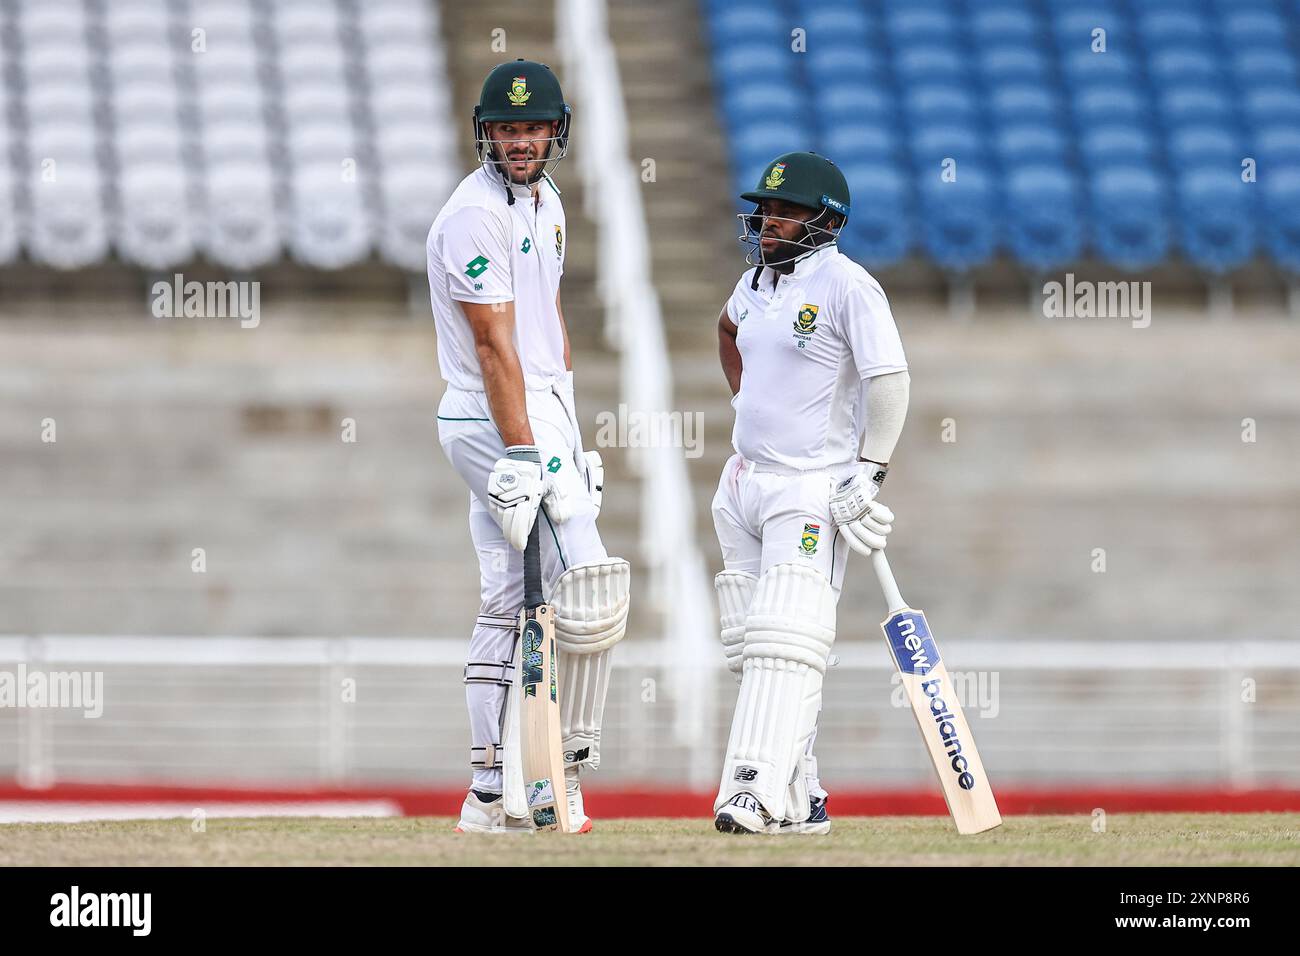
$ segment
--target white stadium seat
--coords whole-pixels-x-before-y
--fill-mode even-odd
[[[185,176],[176,165],[139,165],[125,170],[119,184],[121,215],[118,222],[115,244],[124,259],[149,269],[167,269],[192,260],[195,254],[195,243],[192,229]]]
[[[294,257],[305,264],[321,268],[338,268],[359,262],[369,255],[372,242],[370,226],[359,183],[344,181],[337,166],[317,166],[300,170],[293,178],[293,211],[290,247]]]
[[[380,250],[385,259],[407,270],[419,272],[425,269],[425,239],[434,218],[451,191],[451,177],[446,166],[403,165],[386,169],[382,187],[385,210],[384,222],[380,234]]]
[[[176,85],[169,83],[132,81],[128,83],[114,84],[112,91],[112,101],[115,122],[120,126],[147,125],[177,125],[180,121],[180,99]]]
[[[206,182],[206,206],[201,245],[207,256],[215,262],[231,268],[249,270],[269,264],[279,258],[281,247],[279,223],[275,213],[275,190],[270,168],[263,163],[234,162],[209,167]]]
[[[117,128],[114,138],[114,146],[118,161],[124,167],[144,164],[154,166],[161,164],[178,168],[182,162],[183,139],[180,129],[176,125],[152,124]]]
[[[27,89],[24,104],[29,116],[38,117],[41,122],[68,122],[91,123],[97,108],[94,91],[87,84],[65,83],[44,83]]]
[[[98,141],[93,127],[83,123],[72,123],[64,121],[49,122],[32,117],[29,121],[29,126],[26,144],[32,168],[38,171],[47,160],[52,160],[57,164],[77,165],[94,163],[98,155]]]
[[[20,224],[14,202],[15,191],[12,174],[2,152],[0,155],[0,265],[9,264],[17,258],[19,250],[19,236]],[[0,148],[5,145],[3,126],[0,122]]]
[[[236,161],[247,161],[265,164],[269,159],[269,144],[267,131],[264,123],[233,120],[202,125],[199,129],[199,143],[205,162],[219,165]]]
[[[292,127],[288,142],[289,157],[296,166],[328,165],[338,170],[345,159],[357,159],[357,143],[351,124],[316,123],[309,125]]]
[[[115,45],[109,50],[108,67],[115,84],[138,82],[148,82],[169,87],[174,86],[174,55],[172,49],[162,44],[135,41],[128,45]]]
[[[104,259],[108,253],[107,231],[103,206],[102,183],[98,168],[89,164],[64,163],[58,166],[56,177],[50,182],[38,175],[28,178],[32,215],[27,227],[27,248],[37,261],[62,269],[82,268]]]

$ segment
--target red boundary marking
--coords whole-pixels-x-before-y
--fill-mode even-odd
[[[257,803],[369,800],[392,800],[406,816],[457,815],[465,795],[464,789],[391,787],[341,788],[235,788],[228,786],[175,786],[147,784],[60,783],[49,789],[28,789],[11,782],[0,783],[0,801],[43,803],[117,803],[193,802],[200,807],[204,802]],[[1095,807],[1114,812],[1300,812],[1300,789],[1229,790],[1200,788],[1006,789],[997,790],[998,805],[1005,815],[1090,813]],[[591,788],[583,788],[588,812],[602,817],[710,817],[714,794],[679,789]],[[830,804],[832,814],[857,816],[946,815],[946,808],[940,793],[923,790],[832,790]]]

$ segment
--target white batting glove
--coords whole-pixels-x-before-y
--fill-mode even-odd
[[[497,461],[487,483],[487,508],[500,525],[508,543],[521,553],[525,548],[546,488],[538,449],[534,446],[509,446],[507,456]]]
[[[598,518],[603,497],[604,474],[603,463],[599,452],[594,450],[583,453],[585,464],[585,476],[588,493],[594,507],[595,514]]]
[[[833,520],[852,548],[863,555],[886,547],[886,537],[892,529],[893,512],[876,498],[880,486],[869,471],[864,469],[838,483],[831,497],[830,510]],[[882,478],[884,473],[875,467]]]

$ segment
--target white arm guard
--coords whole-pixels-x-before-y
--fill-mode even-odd
[[[873,462],[885,465],[889,462],[902,431],[909,403],[910,377],[906,370],[878,376],[870,379],[867,384],[865,400],[866,425],[861,457]]]

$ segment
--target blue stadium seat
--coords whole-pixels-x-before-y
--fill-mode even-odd
[[[1261,8],[1253,10],[1232,10],[1222,14],[1220,28],[1222,43],[1227,50],[1270,49],[1285,49],[1288,32],[1285,20],[1275,12]]]
[[[863,8],[836,8],[822,9],[814,7],[806,13],[796,25],[807,29],[808,50],[815,48],[817,44],[834,41],[865,45],[870,42],[872,23]]]
[[[1253,154],[1262,170],[1269,171],[1300,163],[1300,128],[1288,125],[1282,125],[1263,128],[1257,131],[1254,138],[1254,150]]]
[[[979,164],[987,159],[987,147],[982,133],[975,127],[950,124],[942,124],[914,130],[909,145],[911,159],[923,176],[938,175],[945,160],[955,160],[960,165],[964,163]]]
[[[1068,85],[1112,83],[1137,83],[1137,70],[1133,59],[1125,53],[1108,48],[1107,52],[1094,53],[1088,50],[1077,51],[1067,54],[1064,59],[1064,77]]]
[[[892,123],[897,106],[897,101],[890,91],[882,87],[869,85],[858,88],[836,85],[814,89],[811,96],[811,106],[825,125],[855,124],[859,122]]]
[[[1300,275],[1300,162],[1278,170],[1266,177],[1262,177],[1260,183],[1264,191],[1266,212],[1262,216],[1262,224],[1265,244],[1270,254],[1279,265],[1294,274]]]
[[[1288,53],[1277,49],[1255,50],[1246,49],[1237,53],[1231,59],[1231,68],[1239,84],[1245,88],[1258,87],[1266,85],[1275,86],[1294,85],[1297,80],[1297,70],[1295,60]]]
[[[713,63],[716,77],[728,86],[752,82],[757,76],[769,81],[791,82],[794,70],[794,57],[799,55],[792,52],[788,45],[752,42],[723,48],[715,52]]]
[[[900,138],[892,127],[878,124],[859,123],[824,129],[819,139],[820,145],[817,151],[832,158],[841,167],[850,163],[875,162],[892,162],[899,156]]]
[[[1001,129],[994,135],[994,148],[1003,169],[1022,168],[1037,165],[1051,165],[1059,168],[1065,165],[1069,156],[1069,142],[1063,134],[1053,126],[1035,122],[1008,126]]]
[[[1200,124],[1171,130],[1167,140],[1168,158],[1175,169],[1184,170],[1194,166],[1214,166],[1235,175],[1240,172],[1240,163],[1248,154],[1247,146],[1239,135],[1221,125]]]
[[[1166,10],[1149,13],[1143,10],[1139,15],[1137,21],[1138,32],[1149,49],[1158,50],[1174,47],[1200,46],[1210,41],[1212,32],[1205,18],[1197,13],[1189,10]]]
[[[1151,135],[1141,127],[1123,124],[1114,124],[1095,128],[1084,128],[1079,131],[1079,147],[1081,156],[1088,167],[1094,169],[1115,166],[1151,163],[1155,157],[1155,146]]]
[[[1286,123],[1300,125],[1300,93],[1292,89],[1274,88],[1247,91],[1243,97],[1246,117],[1255,125]]]
[[[1035,48],[1024,46],[997,46],[983,49],[978,58],[979,71],[989,86],[1030,83],[1047,84],[1049,75],[1049,67],[1046,58]]]
[[[805,127],[786,122],[755,123],[733,134],[732,140],[738,174],[747,184],[746,189],[752,188],[762,168],[776,156],[789,151],[811,149],[814,143],[814,135]]]
[[[1006,86],[995,88],[987,102],[989,113],[1000,125],[1012,122],[1035,122],[1043,124],[1058,124],[1067,116],[1063,105],[1048,88],[1036,84],[1032,85]]]
[[[943,182],[938,173],[927,171],[921,176],[920,189],[922,246],[931,258],[943,269],[962,272],[983,264],[991,258],[998,244],[998,220],[996,215],[995,192],[992,177],[974,165],[959,167],[956,181]]]
[[[1030,166],[1017,169],[1006,182],[1007,244],[1015,257],[1035,271],[1044,272],[1064,266],[1079,256],[1083,242],[1083,231],[1079,208],[1078,188],[1074,178],[1058,166]]]
[[[1180,178],[1178,184],[1178,228],[1181,246],[1188,259],[1201,268],[1216,274],[1222,274],[1242,265],[1254,255],[1257,244],[1256,222],[1253,213],[1255,185],[1243,183],[1238,172],[1230,168],[1192,169]]]
[[[1180,49],[1174,48],[1156,52],[1148,59],[1148,72],[1153,82],[1163,85],[1178,86],[1191,84],[1202,85],[1222,82],[1221,60],[1205,49]]]
[[[973,123],[977,115],[977,103],[972,93],[962,87],[947,85],[930,84],[916,86],[907,90],[904,100],[905,111],[911,122],[920,125],[948,122]]]
[[[960,82],[968,72],[969,60],[955,48],[946,46],[927,45],[909,47],[895,52],[894,65],[903,86],[918,82],[955,81]]]
[[[1092,240],[1099,254],[1114,265],[1132,271],[1150,267],[1166,257],[1169,249],[1169,231],[1160,179],[1150,167],[1113,167],[1097,173],[1090,182],[1091,226]]]
[[[1232,119],[1240,107],[1220,88],[1197,87],[1183,88],[1174,87],[1164,90],[1159,99],[1160,113],[1167,127],[1175,127],[1198,122],[1209,122],[1226,123]]]
[[[971,32],[979,47],[987,47],[996,44],[1010,45],[1033,50],[1039,36],[1040,26],[1036,18],[1025,9],[989,6],[971,11],[969,22]]]
[[[916,8],[910,6],[887,13],[885,17],[885,27],[895,45],[901,49],[907,46],[956,39],[957,21],[951,14],[940,7]]]
[[[1128,84],[1118,85],[1102,85],[1086,87],[1076,91],[1073,102],[1075,119],[1080,127],[1094,126],[1110,122],[1146,122],[1148,108],[1144,99],[1136,89]]]
[[[887,62],[883,54],[874,48],[858,46],[843,45],[836,41],[828,41],[810,46],[804,61],[809,81],[814,86],[841,86],[848,80],[852,84],[879,83],[887,78]]]
[[[805,97],[790,85],[760,82],[749,85],[741,85],[728,90],[721,98],[722,111],[733,134],[746,126],[756,122],[793,120],[797,122],[806,110]]]
[[[1119,40],[1118,33],[1126,22],[1116,11],[1103,5],[1090,6],[1086,9],[1075,9],[1073,4],[1051,13],[1050,24],[1051,32],[1063,53],[1091,52],[1093,40],[1093,31],[1098,28],[1105,29],[1107,36],[1107,50],[1113,50],[1111,40]]]
[[[873,268],[891,265],[905,257],[913,245],[915,228],[911,214],[907,187],[904,178],[894,167],[883,164],[844,163],[842,167],[850,188],[853,204],[847,225],[841,237],[841,244],[846,252]]]

